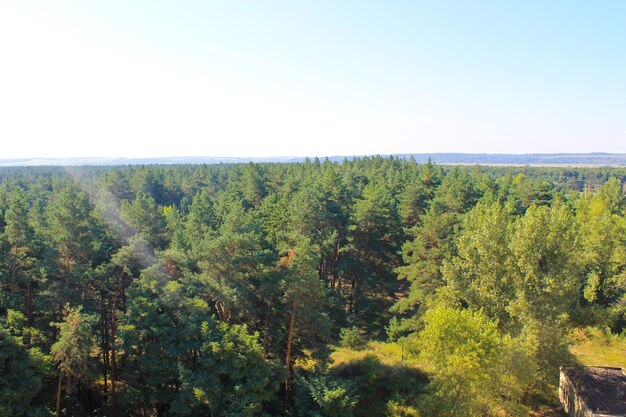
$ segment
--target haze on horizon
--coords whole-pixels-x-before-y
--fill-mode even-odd
[[[58,2],[52,3],[7,0],[0,3],[0,157],[103,157],[345,155],[441,152],[501,153],[626,152],[626,3],[619,1],[588,3],[530,1],[513,4],[491,1],[444,1],[429,5],[408,1],[377,2],[345,1],[293,2],[193,1],[172,3],[163,1]]]

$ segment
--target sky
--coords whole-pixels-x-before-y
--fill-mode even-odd
[[[365,0],[269,1],[160,1],[156,0],[58,1],[0,0],[0,159],[31,157],[285,156],[316,156],[447,152],[496,153],[626,152],[626,3],[622,1],[535,0],[521,1],[369,1]]]

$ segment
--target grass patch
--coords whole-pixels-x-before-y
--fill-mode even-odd
[[[613,334],[612,333],[595,328],[588,327],[588,328],[574,330],[570,335],[570,339],[572,343],[571,351],[577,357],[579,361],[586,365],[611,366],[619,366],[626,369],[626,336]]]
[[[337,348],[330,354],[331,363],[331,367],[341,366],[356,361],[360,361],[369,356],[375,356],[382,364],[392,366],[403,366],[421,368],[421,364],[401,345],[397,343],[389,343],[383,342],[369,341],[363,349],[357,350],[346,348]]]
[[[362,349],[338,348],[330,355],[331,362],[330,367],[332,373],[340,378],[351,381],[354,385],[358,399],[354,415],[358,417],[419,417],[418,402],[428,382],[428,378],[419,363],[415,359],[408,357],[406,350],[399,344],[372,341],[366,344]]]
[[[399,416],[406,417],[421,416],[417,402],[419,396],[423,395],[427,380],[423,365],[400,344],[370,341],[360,350],[335,347],[330,356],[330,367],[337,374],[348,379],[357,381],[359,400],[355,416]],[[572,346],[571,351],[583,364],[592,365],[621,366],[626,369],[626,336],[617,335],[595,328],[584,328],[573,331],[569,336]],[[531,417],[561,417],[566,416],[560,408],[546,404],[535,406],[531,413]]]

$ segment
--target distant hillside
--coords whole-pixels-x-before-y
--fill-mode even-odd
[[[626,166],[626,154],[602,153],[566,153],[544,154],[516,154],[456,153],[417,153],[415,154],[393,154],[395,156],[407,159],[413,156],[418,163],[426,162],[429,158],[434,162],[441,164],[471,164],[494,165],[519,165],[554,166]],[[0,159],[0,166],[42,166],[113,165],[170,164],[208,164],[231,163],[264,162],[302,162],[307,158],[300,156],[251,157],[211,157],[191,156],[185,157],[129,158],[100,158],[96,157],[82,158],[38,158]],[[346,159],[352,159],[359,156],[329,156],[328,159],[332,161],[340,161]]]
[[[208,164],[231,163],[264,162],[300,162],[305,160],[305,157],[264,157],[260,158],[250,157],[215,157],[187,156],[185,157],[164,157],[142,158],[119,158],[97,157],[57,158],[32,158],[10,159],[0,159],[0,166],[82,166],[86,165],[93,166],[141,165],[156,164],[168,165],[171,164]]]
[[[531,154],[478,154],[456,153],[434,153],[432,154],[413,154],[414,158],[419,162],[425,162],[429,157],[435,162],[442,164],[472,164],[495,165],[557,165],[580,166],[596,165],[597,166],[626,166],[626,154],[600,153],[579,153]],[[411,154],[397,155],[409,158]]]

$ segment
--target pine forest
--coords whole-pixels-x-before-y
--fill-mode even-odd
[[[414,417],[557,416],[559,366],[603,363],[626,367],[626,168],[450,166],[396,157],[374,156],[335,161],[312,159],[297,163],[0,168],[0,417],[43,416],[239,417],[268,416],[321,417],[397,416]]]

